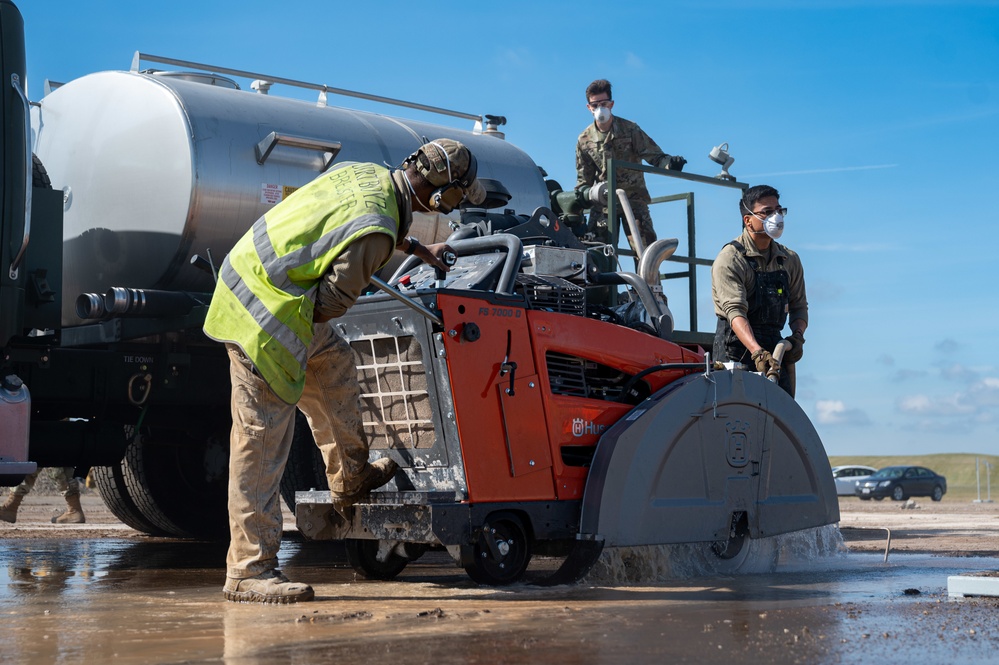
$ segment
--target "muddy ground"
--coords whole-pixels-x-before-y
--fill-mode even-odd
[[[983,557],[999,557],[999,503],[979,503],[945,499],[940,502],[933,502],[927,498],[918,498],[906,502],[882,501],[864,501],[851,497],[840,497],[841,519],[840,528],[844,542],[852,552],[884,552],[889,529],[891,533],[890,552]],[[13,537],[62,538],[69,532],[75,537],[107,537],[152,540],[122,524],[110,513],[96,494],[89,490],[82,499],[88,521],[86,525],[54,525],[49,523],[50,518],[61,513],[65,505],[60,496],[46,493],[29,495],[21,506],[18,522],[12,525],[0,521],[0,539]],[[293,515],[285,509],[285,531],[295,532]]]
[[[540,588],[525,584],[499,589],[477,586],[443,554],[430,553],[389,583],[358,579],[333,544],[304,542],[288,522],[281,565],[291,577],[314,585],[318,600],[298,606],[258,606],[227,603],[221,599],[225,545],[148,538],[117,522],[94,494],[84,496],[87,525],[53,525],[47,520],[63,508],[60,496],[33,494],[24,503],[17,524],[0,523],[0,662],[231,663],[311,662],[364,663],[531,663],[574,664],[669,662],[710,663],[853,663],[865,660],[882,663],[992,663],[999,648],[999,601],[991,598],[949,600],[946,591],[948,575],[981,574],[999,569],[999,506],[944,499],[941,503],[916,499],[916,506],[843,498],[841,532],[848,553],[783,565],[776,574],[660,580],[625,584],[589,581],[570,587]],[[889,562],[883,562],[887,528],[892,532]]]

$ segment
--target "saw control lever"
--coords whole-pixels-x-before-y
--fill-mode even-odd
[[[511,345],[511,331],[507,330],[507,345],[506,354],[503,361],[500,366],[499,376],[502,377],[509,373],[510,377],[510,381],[509,386],[506,390],[507,395],[511,397],[515,396],[514,384],[515,378],[515,374],[517,367],[517,363],[509,360]]]

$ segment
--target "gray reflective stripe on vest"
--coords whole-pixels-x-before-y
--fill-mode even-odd
[[[387,216],[370,213],[355,218],[323,235],[314,243],[293,251],[282,257],[278,258],[266,229],[266,218],[262,218],[253,225],[254,245],[261,263],[266,271],[269,279],[274,286],[294,296],[306,295],[307,290],[297,285],[288,278],[288,271],[319,259],[333,248],[342,243],[356,233],[373,226],[380,226],[389,230],[385,223]]]
[[[318,284],[305,289],[293,283],[286,274],[289,270],[317,259],[355,233],[372,226],[381,226],[387,230],[386,220],[393,221],[387,216],[370,213],[353,219],[325,234],[315,243],[278,258],[267,233],[263,218],[254,224],[254,244],[259,258],[273,285],[293,297],[314,297]],[[292,329],[280,322],[262,303],[227,260],[223,264],[219,276],[265,333],[283,346],[304,364],[307,356],[307,347]]]
[[[235,296],[255,321],[268,336],[277,341],[304,364],[307,357],[307,347],[289,327],[281,323],[263,304],[226,259],[219,274],[220,278]]]

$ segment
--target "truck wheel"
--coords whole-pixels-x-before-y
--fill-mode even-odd
[[[498,512],[490,515],[480,531],[474,545],[462,546],[462,564],[467,574],[478,584],[493,586],[499,586],[511,584],[519,580],[526,570],[531,557],[531,542],[521,520],[516,514],[508,512]]]
[[[295,495],[296,491],[319,490],[328,490],[329,486],[325,471],[325,464],[320,451],[316,445],[307,420],[302,412],[296,410],[295,426],[292,444],[284,474],[282,476],[280,488],[281,495],[291,512],[295,512]]]
[[[96,466],[91,468],[91,474],[97,490],[103,501],[112,514],[122,522],[135,530],[154,536],[164,536],[169,535],[145,518],[128,492],[122,469],[122,463],[109,466]]]
[[[33,152],[32,155],[32,184],[33,188],[44,189],[52,189],[51,182],[46,170],[41,161]]]
[[[364,539],[347,539],[344,541],[348,561],[356,572],[368,579],[379,580],[390,580],[395,578],[411,561],[415,561],[426,552],[426,546],[418,543],[407,543],[383,541]],[[379,551],[384,545],[385,550],[382,554],[383,559],[379,561]],[[400,547],[405,555],[399,553]]]
[[[211,436],[199,442],[180,430],[143,427],[144,434],[134,439],[127,449],[122,467],[127,488],[137,507],[146,519],[164,532],[175,537],[223,540],[229,537],[227,504],[228,456],[227,437]]]

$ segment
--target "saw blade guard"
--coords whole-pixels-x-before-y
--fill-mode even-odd
[[[581,517],[581,537],[602,540],[608,547],[724,541],[730,538],[733,524],[740,521],[753,539],[839,522],[839,507],[828,458],[815,429],[799,405],[777,385],[752,372],[725,370],[689,376],[668,386],[641,403],[604,434],[597,447],[585,489]]]

